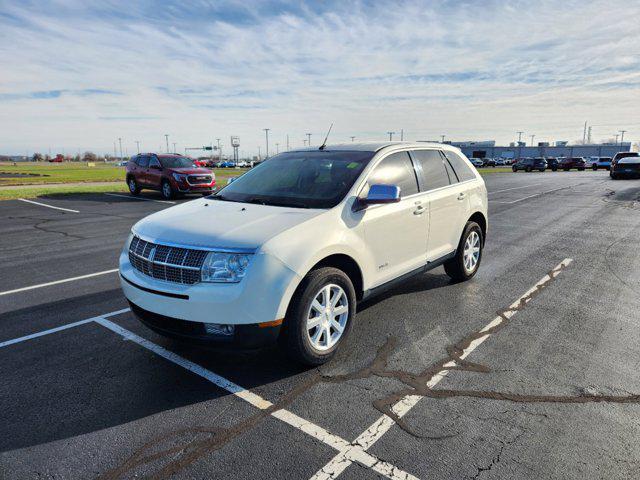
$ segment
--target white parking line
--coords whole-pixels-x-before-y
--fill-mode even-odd
[[[342,473],[356,459],[358,455],[364,452],[376,443],[396,422],[388,416],[384,414],[366,430],[348,447],[339,453],[312,477],[312,480],[325,480],[334,479]],[[419,395],[407,395],[392,407],[392,411],[401,418],[415,406],[423,397]],[[530,289],[514,302],[510,306],[504,314],[508,320],[513,316],[523,300],[524,300],[541,286],[551,281],[551,277],[548,273]],[[472,341],[459,357],[463,360],[492,335],[489,333]],[[443,369],[432,376],[427,383],[428,388],[433,388],[448,374],[449,370]],[[497,316],[478,332],[483,333],[501,324],[504,320],[502,316]],[[566,258],[551,271],[556,274],[574,260]],[[451,368],[457,364],[452,360],[443,366]]]
[[[11,290],[2,292],[0,292],[0,296],[31,290],[45,287],[69,282],[90,278],[107,274],[113,273],[118,271],[118,269],[112,269],[110,270],[102,271],[75,277],[68,278],[50,282]]]
[[[129,308],[116,311],[64,325],[40,332],[10,340],[0,343],[0,348],[28,340],[89,323],[95,322],[128,340],[133,342],[207,380],[259,409],[264,410],[273,406],[271,402],[209,370],[166,349],[108,320],[109,317],[129,312]],[[346,440],[307,420],[285,409],[281,409],[271,412],[272,416],[297,429],[319,441],[339,451],[345,451],[351,445]],[[401,470],[388,462],[383,461],[363,450],[359,450],[350,459],[359,463],[392,480],[419,480],[414,476]]]
[[[517,187],[510,188],[496,191],[489,191],[488,194],[489,195],[497,193],[500,193],[513,190],[522,189],[540,185],[543,183],[537,183],[539,184],[535,184]]]
[[[90,318],[67,324],[32,334],[17,338],[2,342],[0,342],[0,348],[36,338],[61,331],[96,321],[97,317]],[[130,311],[130,308],[123,309],[100,316],[100,318],[106,318]]]
[[[18,198],[18,200],[24,202],[41,206],[53,209],[65,211],[75,213],[81,213],[77,210],[69,209],[50,205],[43,203],[25,199],[21,198]]]
[[[130,195],[125,195],[110,193],[105,193],[105,195],[130,199],[146,201],[150,201],[159,203],[172,204],[176,204],[176,202],[162,200],[152,199],[142,197],[138,197]]]
[[[509,204],[513,204],[532,198],[540,196],[545,194],[550,193],[561,190],[575,187],[576,185],[572,185],[568,186],[565,186],[531,195],[526,197],[511,201],[505,201],[489,200],[494,203]]]

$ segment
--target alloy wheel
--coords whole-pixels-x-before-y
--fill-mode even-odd
[[[479,234],[475,231],[471,231],[466,240],[464,245],[463,252],[463,261],[464,267],[467,273],[473,272],[477,266],[479,260],[480,254],[480,238]]]
[[[307,336],[313,348],[320,351],[326,351],[333,347],[340,339],[345,329],[349,314],[349,305],[348,298],[343,288],[335,284],[327,284],[320,289],[315,295],[307,314],[306,325]]]

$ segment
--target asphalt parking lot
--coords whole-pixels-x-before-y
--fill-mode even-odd
[[[335,360],[317,370],[293,365],[274,348],[254,353],[221,353],[175,343],[148,331],[130,315],[115,272],[118,254],[132,224],[147,214],[172,206],[150,191],[137,200],[126,195],[97,194],[41,198],[32,203],[17,200],[0,203],[0,412],[0,477],[8,479],[231,478],[558,478],[640,478],[640,391],[640,254],[640,180],[611,181],[607,172],[498,173],[485,176],[490,200],[490,228],[480,272],[471,282],[452,285],[440,267],[360,307],[353,330]]]

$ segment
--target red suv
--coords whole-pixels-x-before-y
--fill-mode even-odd
[[[200,193],[204,195],[211,194],[215,187],[215,175],[211,170],[196,167],[192,158],[176,154],[163,154],[145,153],[133,156],[126,166],[126,180],[131,194],[136,195],[143,189],[159,190],[165,199],[170,199],[179,194],[188,193]]]

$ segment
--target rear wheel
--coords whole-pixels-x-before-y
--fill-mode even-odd
[[[518,170],[519,169],[515,166],[513,166],[512,169],[513,172],[517,172]]]
[[[141,190],[134,177],[130,177],[127,182],[130,193],[135,196],[139,195],[139,194]]]
[[[599,170],[598,169],[598,166],[595,164],[592,165],[592,170],[595,171]]]
[[[482,256],[483,240],[482,231],[479,225],[475,222],[469,221],[466,225],[460,240],[455,257],[444,264],[445,271],[449,277],[456,281],[464,281],[473,277],[476,273],[479,267]]]
[[[558,170],[557,167],[552,167],[552,171],[555,172]]]
[[[286,316],[282,344],[291,358],[301,363],[311,366],[321,365],[330,360],[350,330],[356,307],[356,297],[354,288],[348,276],[340,270],[332,267],[323,267],[309,273],[302,282],[295,294]]]
[[[167,200],[173,199],[175,197],[175,193],[173,188],[168,180],[163,180],[161,186],[161,193],[163,198]]]

